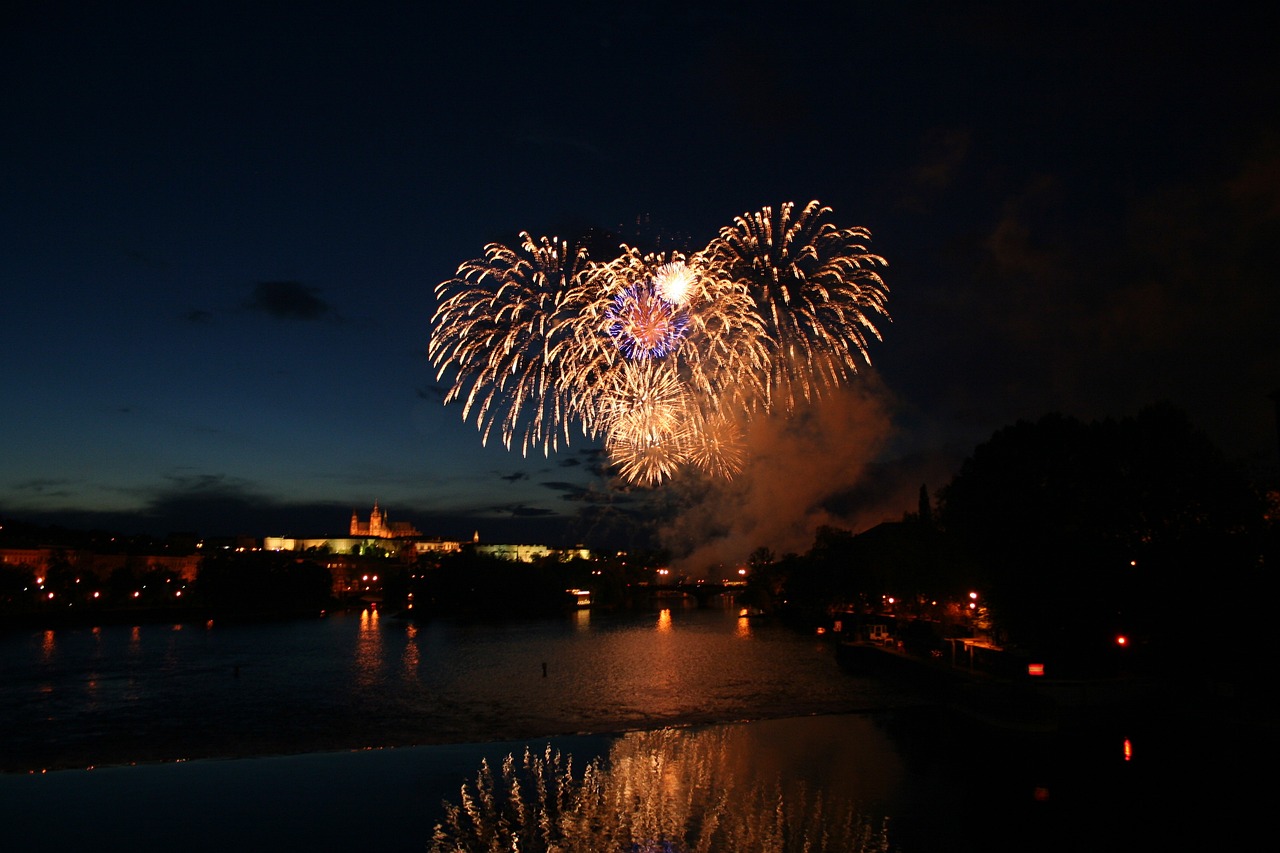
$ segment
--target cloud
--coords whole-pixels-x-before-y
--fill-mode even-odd
[[[104,510],[79,508],[37,510],[0,507],[0,511],[33,523],[59,525],[70,528],[110,530],[128,534],[164,535],[176,531],[191,531],[203,536],[262,535],[323,536],[344,534],[351,510],[349,506],[325,502],[284,502],[272,497],[255,483],[221,474],[205,473],[172,475],[152,487],[121,490],[137,502],[137,508]],[[52,494],[50,483],[33,482],[27,486],[46,497]]]
[[[33,494],[42,497],[67,497],[73,493],[71,488],[73,481],[64,479],[40,478],[23,481],[14,484],[13,488],[16,492]]]
[[[517,471],[512,473],[504,475],[499,475],[499,479],[506,481],[510,483],[514,483],[528,478],[528,473],[521,471]]]
[[[317,296],[318,289],[306,286],[299,282],[289,281],[257,282],[250,298],[245,305],[248,309],[262,312],[277,319],[298,320],[316,320],[326,315],[331,307],[322,299]]]
[[[528,506],[524,504],[509,504],[492,506],[490,511],[500,515],[506,515],[524,518],[547,517],[560,515],[553,510]]]
[[[579,495],[586,493],[591,490],[581,484],[564,481],[545,481],[539,484],[550,490],[564,492],[566,497],[570,499],[574,499]]]
[[[630,494],[616,490],[598,488],[592,485],[563,481],[545,481],[539,484],[550,490],[562,492],[562,499],[568,501],[591,503],[629,504],[636,503]]]

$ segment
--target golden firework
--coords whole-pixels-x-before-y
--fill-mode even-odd
[[[702,250],[691,255],[646,254],[623,244],[616,258],[602,263],[558,239],[521,234],[516,248],[491,243],[480,258],[462,264],[454,277],[439,284],[428,353],[439,378],[453,377],[445,402],[462,401],[464,421],[474,418],[485,443],[496,427],[507,449],[539,447],[546,455],[568,441],[575,424],[588,436],[601,438],[620,475],[628,481],[655,486],[687,465],[717,477],[732,477],[744,464],[742,429],[753,416],[775,410],[788,411],[851,379],[868,356],[868,341],[881,338],[877,323],[887,319],[887,287],[877,269],[887,262],[864,248],[870,232],[862,228],[838,228],[827,220],[830,210],[814,200],[798,212],[792,203],[739,216]]]

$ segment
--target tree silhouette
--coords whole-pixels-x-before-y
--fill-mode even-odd
[[[1086,423],[1058,414],[1004,428],[976,449],[942,493],[939,513],[942,526],[976,574],[999,625],[1014,643],[1082,652],[1112,641],[1115,630],[1140,631],[1147,637],[1169,639],[1184,621],[1190,584],[1197,578],[1242,576],[1256,557],[1257,541],[1251,536],[1261,518],[1261,507],[1246,483],[1181,411],[1167,404],[1147,408],[1134,418]]]

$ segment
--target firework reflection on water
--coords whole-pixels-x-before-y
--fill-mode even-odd
[[[747,735],[741,726],[701,730],[667,729],[623,735],[606,756],[575,770],[572,757],[547,748],[539,755],[527,750],[520,761],[509,755],[496,774],[484,763],[475,781],[463,784],[458,803],[445,803],[445,820],[435,828],[431,851],[509,850],[596,853],[603,850],[637,853],[706,853],[718,850],[888,852],[888,818],[865,815],[846,788],[832,794],[825,785],[785,775],[768,761],[755,761],[761,751],[738,741]]]

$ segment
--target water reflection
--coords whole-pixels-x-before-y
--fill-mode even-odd
[[[377,608],[371,607],[360,612],[360,625],[356,643],[354,658],[354,667],[357,686],[362,689],[375,687],[380,679],[383,660],[381,632],[379,630],[380,614]]]
[[[445,819],[435,827],[431,851],[490,850],[593,852],[604,850],[675,853],[718,850],[820,851],[889,851],[887,818],[861,814],[847,788],[780,771],[777,766],[751,760],[758,756],[744,728],[723,727],[701,731],[674,729],[630,733],[617,740],[603,760],[598,758],[576,773],[571,757],[548,748],[539,756],[527,751],[518,762],[509,754],[496,776],[484,761],[475,782],[462,785],[459,804],[445,803]]]
[[[418,627],[410,622],[406,629],[406,644],[401,657],[405,680],[411,682],[416,682],[419,678],[418,670],[420,663],[420,655],[417,642]]]
[[[119,763],[184,757],[242,755],[419,743],[494,741],[580,731],[612,732],[677,724],[885,707],[893,698],[867,680],[840,678],[828,651],[769,623],[754,622],[750,642],[741,641],[736,610],[699,609],[693,600],[662,602],[662,610],[618,613],[575,612],[564,619],[473,623],[439,619],[409,623],[372,609],[295,622],[254,624],[193,623],[178,632],[169,625],[108,625],[97,629],[0,634],[0,730],[25,732],[20,743],[8,738],[0,752],[1,769]],[[261,723],[264,711],[290,721],[288,726],[265,728]]]

